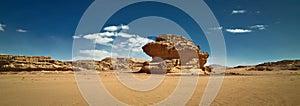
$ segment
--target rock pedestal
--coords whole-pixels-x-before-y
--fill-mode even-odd
[[[200,46],[195,46],[193,41],[181,36],[169,34],[164,34],[157,37],[155,42],[152,42],[147,44],[142,47],[143,51],[148,55],[152,57],[152,61],[148,64],[145,63],[143,67],[140,71],[140,72],[144,72],[149,73],[155,70],[160,70],[157,68],[163,68],[161,73],[163,73],[176,72],[181,69],[181,72],[185,70],[186,69],[200,69],[205,70],[204,66],[207,61],[208,56],[209,56],[207,52],[200,52]],[[165,67],[158,67],[162,65],[163,64],[165,64]],[[155,73],[160,73],[160,72],[155,71]]]

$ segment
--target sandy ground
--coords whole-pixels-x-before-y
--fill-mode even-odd
[[[299,106],[300,104],[299,97],[300,99],[300,72],[294,71],[259,72],[246,72],[238,70],[230,70],[227,72],[239,72],[244,74],[251,73],[248,75],[231,75],[224,78],[223,84],[217,96],[211,106],[247,106],[249,105],[254,106],[267,106],[271,105],[282,106]],[[88,104],[82,96],[78,88],[73,74],[67,73],[62,74],[30,73],[12,73],[8,74],[0,74],[0,106],[16,105],[35,106],[64,105],[62,106],[78,105],[82,106]],[[130,105],[152,105],[163,100],[171,94],[175,89],[180,79],[180,76],[166,76],[162,83],[156,88],[152,90],[144,92],[135,91],[124,86],[119,81],[114,79],[114,74],[110,73],[101,73],[99,76],[110,93],[118,100]],[[198,105],[200,101],[209,78],[209,76],[200,76],[198,84],[193,95],[186,105]],[[134,76],[140,79],[145,79],[149,77],[149,75],[143,74],[135,74]]]

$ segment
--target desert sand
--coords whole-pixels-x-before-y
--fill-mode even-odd
[[[299,102],[300,94],[299,90],[300,88],[300,72],[294,71],[276,71],[252,72],[233,69],[231,70],[227,70],[227,72],[237,72],[245,74],[243,75],[226,75],[222,86],[217,96],[211,106],[246,106],[250,105],[257,106],[267,106],[271,105],[282,106],[295,106],[300,105],[300,100]],[[88,104],[81,95],[73,73],[44,73],[38,72],[36,73],[2,73],[0,76],[0,106],[19,105],[31,106],[36,105],[40,106],[59,105],[68,106],[72,105],[77,106],[83,106]],[[172,93],[180,78],[179,76],[166,76],[162,84],[153,90],[145,92],[140,92],[129,89],[125,87],[117,80],[113,80],[114,74],[109,72],[104,72],[99,74],[106,87],[113,96],[124,103],[131,105],[152,105],[162,100]],[[203,93],[209,78],[209,76],[200,76],[196,90],[190,100],[186,105],[193,106],[199,104]],[[144,74],[134,74],[138,78],[146,78],[150,75]]]

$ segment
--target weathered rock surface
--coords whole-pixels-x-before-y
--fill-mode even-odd
[[[187,60],[183,62],[186,62],[194,58],[197,58],[199,54],[200,55],[204,57],[204,56],[208,56],[208,54],[200,52],[200,46],[194,46],[194,42],[185,38],[186,37],[169,34],[163,34],[165,35],[161,35],[156,38],[156,42],[153,42],[149,43],[142,47],[144,52],[148,55],[154,58],[154,57],[158,57],[164,59],[162,60],[171,59],[176,59]]]
[[[139,71],[142,67],[144,63],[145,62],[148,60],[140,60],[133,58],[106,58],[100,61],[96,61],[95,66],[96,66],[96,70],[103,71],[108,71],[112,70],[119,71],[129,71],[134,72]]]
[[[187,70],[194,69],[199,69],[205,70],[205,64],[209,55],[207,52],[200,52],[200,46],[195,46],[193,41],[181,36],[169,34],[164,34],[157,37],[156,36],[156,41],[147,44],[142,47],[143,51],[148,55],[152,57],[152,61],[148,63],[144,63],[144,67],[140,70],[140,72],[151,73],[168,73],[175,72],[177,73],[178,71],[183,72]],[[157,71],[161,71],[162,72],[157,72]]]
[[[154,74],[158,74],[173,73],[171,72],[175,73],[179,73],[180,71],[180,63],[179,61],[181,60],[177,59],[167,60],[163,60],[160,58],[155,58],[150,62],[148,61],[144,62],[143,66],[139,72],[143,73]],[[175,70],[176,66],[178,70]]]
[[[72,69],[72,63],[70,62],[64,62],[56,60],[51,60],[51,57],[43,56],[18,56],[4,55],[0,55],[0,71],[43,71],[41,70],[48,71],[53,71],[57,70],[62,71],[71,71]]]
[[[106,58],[100,61],[92,60],[80,60],[72,62],[65,62],[57,60],[52,60],[51,57],[41,56],[20,56],[4,55],[0,55],[0,71],[73,71],[74,67],[76,68],[80,68],[92,70],[105,71],[110,71],[114,70],[121,71],[134,71],[132,72],[139,71],[142,67],[145,61],[147,60],[140,60],[132,58]]]

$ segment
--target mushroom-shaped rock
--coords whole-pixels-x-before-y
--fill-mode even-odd
[[[205,69],[204,66],[207,61],[208,56],[209,56],[207,52],[200,52],[200,46],[195,46],[193,41],[186,38],[185,37],[171,34],[164,34],[157,37],[156,36],[156,41],[147,44],[142,47],[143,51],[148,55],[152,57],[153,61],[149,63],[155,63],[155,58],[159,58],[166,63],[168,60],[172,60],[176,59],[180,61],[180,64],[168,65],[167,63],[167,67],[168,71],[166,72],[171,72],[170,69],[175,69],[172,67],[175,67],[181,65],[188,67],[191,67],[196,68],[193,66],[198,66],[198,68]],[[196,61],[194,60],[197,59],[196,65],[193,65],[189,64],[191,60],[192,61]]]

